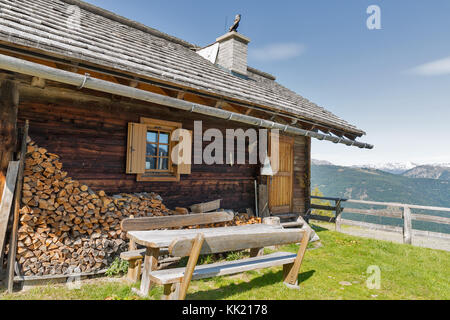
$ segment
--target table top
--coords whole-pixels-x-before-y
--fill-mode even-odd
[[[203,233],[207,237],[210,235],[227,235],[253,233],[268,233],[281,230],[284,228],[280,225],[253,224],[253,225],[234,226],[230,227],[209,228],[174,230],[161,230],[139,231],[132,231],[128,232],[128,237],[133,240],[138,244],[148,247],[157,248],[164,248],[169,247],[173,240],[180,238],[195,238],[196,234]]]

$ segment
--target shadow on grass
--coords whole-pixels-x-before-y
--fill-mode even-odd
[[[220,300],[225,299],[231,296],[267,286],[282,282],[282,271],[276,272],[272,271],[253,279],[249,282],[243,282],[238,284],[232,283],[220,288],[203,291],[199,291],[195,293],[188,294],[186,300]],[[312,277],[316,270],[310,270],[299,275],[299,285],[307,280]]]
[[[321,232],[326,232],[330,231],[329,229],[325,228],[322,227],[314,224],[309,225],[313,228],[312,229],[318,233]]]

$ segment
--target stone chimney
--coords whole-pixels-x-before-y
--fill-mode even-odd
[[[221,66],[233,72],[243,75],[247,75],[247,66],[248,44],[251,40],[235,31],[231,31],[216,39],[216,40],[219,45],[217,58],[216,63]]]

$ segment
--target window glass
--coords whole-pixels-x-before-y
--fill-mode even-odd
[[[146,170],[149,171],[155,170],[160,171],[169,171],[169,166],[170,164],[169,160],[170,146],[170,133],[154,130],[147,132],[146,162]]]
[[[147,157],[146,160],[146,170],[156,170],[157,166],[157,158],[151,157]]]
[[[168,157],[169,155],[169,145],[159,145],[159,156],[162,157]]]
[[[159,158],[159,170],[168,170],[169,168],[169,159],[167,158]]]
[[[167,133],[163,133],[161,132],[159,136],[159,143],[165,144],[169,144],[169,134]]]
[[[156,143],[158,142],[157,137],[158,139],[158,132],[150,131],[147,134],[147,142],[152,143]]]
[[[157,156],[157,144],[147,144],[147,156]]]

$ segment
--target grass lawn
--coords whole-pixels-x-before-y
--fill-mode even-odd
[[[318,231],[323,246],[307,251],[299,276],[300,290],[292,290],[285,287],[282,282],[282,267],[265,269],[232,276],[221,277],[192,282],[186,299],[206,299],[210,300],[227,299],[272,299],[276,300],[355,299],[450,299],[450,252],[422,248],[376,240],[359,238],[334,232],[334,224],[318,223],[312,226]],[[90,280],[79,289],[68,290],[65,285],[54,285],[35,288],[29,291],[10,295],[0,293],[0,299],[83,299],[87,300],[122,299],[141,299],[131,291],[131,286],[118,279],[98,279]],[[370,275],[366,272],[369,266],[378,266],[381,271],[381,289],[367,289],[366,281]],[[147,299],[160,299],[162,287],[154,287]],[[294,252],[298,251],[298,246],[290,245],[280,249]]]

